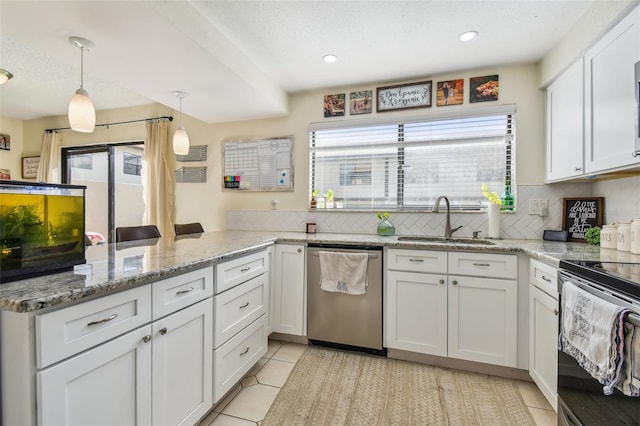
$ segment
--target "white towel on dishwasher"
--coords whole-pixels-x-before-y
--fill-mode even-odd
[[[330,292],[338,292],[356,295],[361,295],[366,293],[367,279],[368,253],[339,252],[320,251],[321,289]]]

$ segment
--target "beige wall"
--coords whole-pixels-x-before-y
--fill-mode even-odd
[[[20,180],[22,177],[22,167],[21,158],[23,155],[23,122],[24,121],[0,116],[0,133],[10,135],[11,150],[0,150],[0,169],[9,169],[13,180]]]
[[[307,209],[308,198],[308,124],[316,122],[354,120],[348,114],[344,117],[328,119],[323,118],[323,95],[369,89],[374,91],[377,86],[400,83],[396,81],[350,87],[334,88],[291,95],[289,99],[289,114],[285,117],[214,124],[208,124],[184,115],[183,120],[192,145],[209,145],[207,182],[202,184],[177,184],[177,222],[201,221],[206,230],[226,229],[226,210],[231,209],[271,209],[271,200],[277,200],[278,209]],[[517,163],[516,167],[517,183],[521,185],[534,185],[543,183],[544,136],[543,105],[544,95],[538,87],[539,77],[537,65],[499,67],[417,78],[412,81],[433,80],[434,86],[438,81],[461,78],[468,84],[469,77],[498,74],[500,79],[500,98],[498,102],[468,104],[468,86],[465,95],[465,104],[458,106],[436,107],[414,110],[355,116],[357,120],[395,119],[399,117],[420,118],[448,111],[463,110],[473,111],[497,104],[515,104],[517,113]],[[294,156],[294,192],[233,193],[221,191],[221,141],[228,140],[279,136],[293,135],[295,139]],[[97,129],[93,134],[84,134],[63,130],[63,146],[139,140],[144,140],[145,125],[138,123]],[[132,120],[162,115],[174,115],[176,119],[171,125],[171,134],[177,125],[177,112],[155,103],[146,106],[98,112],[97,123]],[[24,121],[24,153],[38,156],[43,129],[68,126],[65,116]]]

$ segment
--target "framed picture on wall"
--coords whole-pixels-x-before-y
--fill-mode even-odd
[[[372,111],[372,106],[373,102],[372,97],[372,90],[363,91],[351,92],[349,100],[350,111],[350,115],[366,114],[370,114]]]
[[[34,156],[30,157],[22,157],[22,178],[29,179],[36,178],[37,176],[40,160],[40,156]]]
[[[10,135],[6,134],[0,134],[0,150],[10,150],[11,146],[10,141]]]
[[[345,93],[340,94],[324,95],[324,118],[330,117],[345,116]]]

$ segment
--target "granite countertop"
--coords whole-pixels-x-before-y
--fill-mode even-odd
[[[568,243],[537,240],[493,240],[496,245],[486,245],[437,242],[399,241],[397,236],[385,237],[376,235],[320,233],[316,234],[307,234],[300,232],[217,231],[187,236],[88,247],[86,253],[87,264],[75,266],[74,271],[56,273],[40,277],[0,284],[0,310],[19,312],[29,312],[64,304],[88,297],[137,286],[175,274],[210,265],[240,255],[263,249],[275,243],[339,244],[399,248],[516,253],[520,252],[556,267],[561,259],[596,260],[613,260],[633,262],[640,262],[640,255],[618,252],[580,243]]]

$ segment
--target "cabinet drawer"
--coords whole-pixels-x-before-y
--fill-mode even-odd
[[[268,259],[266,250],[261,252],[250,254],[231,260],[216,265],[216,270],[215,293],[218,294],[267,271],[268,269]]]
[[[533,259],[530,259],[530,283],[533,284],[543,291],[557,300],[558,299],[557,282],[557,269],[552,266],[543,263]]]
[[[258,319],[222,346],[213,352],[214,364],[214,403],[218,402],[257,362],[267,351],[267,315],[264,315]]]
[[[213,267],[208,267],[183,274],[156,282],[152,284],[153,306],[153,320],[157,319],[188,306],[213,295]]]
[[[132,289],[35,317],[36,335],[36,362],[38,368],[42,368],[72,355],[99,344],[151,321],[151,284]]]
[[[386,259],[387,263],[387,269],[417,272],[442,273],[447,273],[447,252],[441,251],[412,250],[404,249],[391,249],[387,251]]]
[[[449,256],[448,260],[449,264],[449,274],[467,275],[483,277],[506,278],[517,279],[517,255],[508,255],[484,253],[454,252],[449,252]]]
[[[252,279],[221,294],[214,296],[214,348],[217,348],[259,317],[266,313],[267,309],[269,289],[266,273]]]

